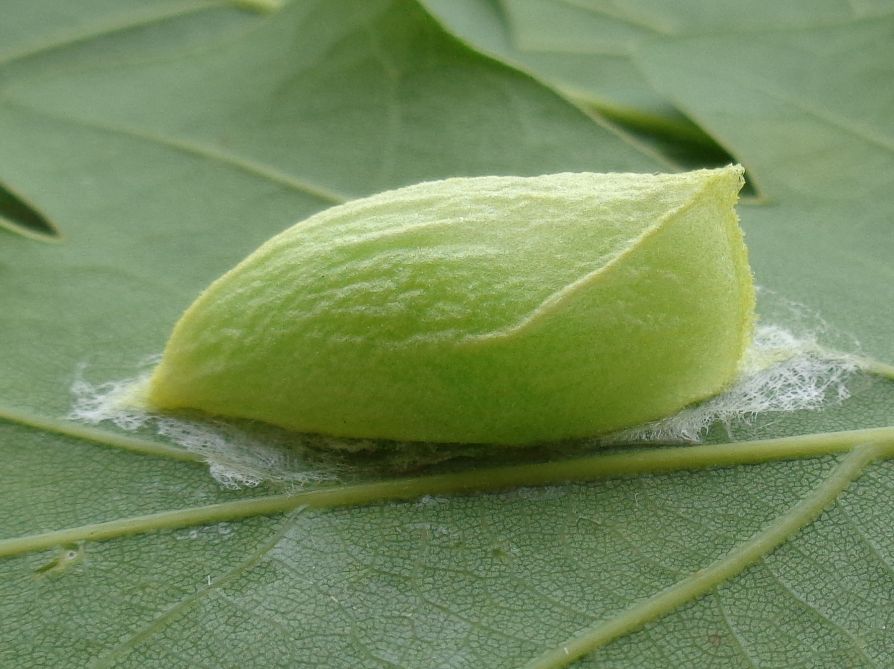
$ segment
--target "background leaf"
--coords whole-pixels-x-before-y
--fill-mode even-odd
[[[652,86],[632,58],[639,43],[667,33],[671,27],[665,16],[648,17],[635,6],[616,7],[610,2],[565,2],[481,0],[424,0],[424,4],[448,29],[477,47],[556,86],[581,105],[609,118],[644,141],[656,146],[683,166],[727,165],[731,160],[729,154],[707,134],[678,110],[670,100]]]
[[[413,2],[296,1],[269,15],[214,2],[24,2],[4,1],[0,39],[0,181],[24,193],[66,234],[62,244],[39,244],[12,234],[0,237],[0,398],[4,405],[49,418],[67,414],[78,373],[95,383],[132,377],[146,356],[159,352],[174,321],[201,288],[273,233],[333,202],[428,178],[457,175],[672,169],[670,162],[603,124],[533,78],[462,44]],[[298,510],[281,515],[62,547],[0,561],[0,664],[25,667],[64,662],[78,666],[519,666],[589,626],[609,624],[634,606],[739,548],[828,481],[845,456],[824,458],[324,511]],[[891,360],[891,197],[886,180],[893,166],[891,16],[884,3],[800,7],[635,3],[636,19],[672,28],[647,39],[619,32],[613,4],[569,0],[564,8],[593,14],[574,36],[521,16],[526,44],[560,49],[563,34],[587,45],[591,29],[627,43],[626,64],[647,96],[681,109],[746,165],[768,203],[741,207],[766,319],[797,329],[815,311],[826,324],[825,341]],[[892,663],[892,462],[873,463],[825,514],[742,574],[583,660],[581,666],[884,666]],[[225,491],[199,465],[140,456],[8,422],[0,425],[0,539],[128,516],[246,498],[269,490]],[[892,425],[894,390],[886,382],[857,379],[852,399],[819,412],[764,416],[734,432],[737,439]],[[511,11],[551,9],[508,2]]]

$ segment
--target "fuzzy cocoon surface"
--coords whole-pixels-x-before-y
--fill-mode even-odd
[[[519,444],[600,434],[660,418],[723,390],[734,380],[753,328],[754,288],[735,208],[743,170],[734,166],[670,175],[578,173],[542,176],[461,178],[424,183],[351,202],[314,215],[273,238],[204,291],[178,322],[148,386],[148,405],[155,409],[193,408],[219,415],[260,420],[296,431],[409,441]]]

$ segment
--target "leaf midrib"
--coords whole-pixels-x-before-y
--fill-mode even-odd
[[[883,449],[879,457],[894,457],[894,426],[722,444],[662,447],[655,445],[618,453],[593,455],[554,461],[486,467],[442,474],[398,478],[322,487],[290,494],[270,495],[126,518],[0,540],[0,558],[48,549],[61,544],[83,541],[98,541],[162,529],[170,529],[286,512],[301,506],[321,509],[410,500],[429,495],[458,495],[497,491],[528,486],[543,486],[633,476],[825,456],[840,453],[851,453],[866,444],[874,444]],[[0,418],[17,422],[12,412],[0,408]],[[109,433],[109,445],[116,446],[119,435]]]

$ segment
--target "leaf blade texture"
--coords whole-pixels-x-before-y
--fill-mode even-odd
[[[60,421],[69,413],[75,381],[98,383],[134,377],[144,356],[159,353],[174,322],[201,289],[272,235],[333,202],[425,180],[498,173],[524,176],[565,171],[669,171],[668,162],[580,111],[542,82],[458,43],[412,2],[288,2],[279,13],[259,15],[214,2],[5,0],[0,43],[0,178],[50,214],[65,237],[56,245],[4,235],[0,248],[0,404]],[[506,493],[292,513],[66,546],[0,561],[0,664],[135,667],[275,664],[313,667],[454,666],[518,667],[599,621],[607,622],[729,553],[823,486],[844,456],[635,477]],[[890,9],[886,2],[779,3],[798,20],[786,22],[741,3],[628,3],[677,31],[636,47],[630,65],[659,102],[670,98],[746,166],[768,201],[739,208],[759,291],[759,317],[831,345],[891,362],[891,191],[883,186],[894,156],[883,144],[860,141],[848,128],[885,138],[890,127]],[[752,666],[872,667],[892,665],[893,464],[871,463],[821,516],[738,576],[578,662],[578,667]],[[243,500],[278,490],[223,490],[201,465],[144,456],[5,421],[0,426],[0,537],[9,538],[147,514]],[[858,375],[848,384],[852,397],[820,411],[765,415],[709,434],[717,442],[892,425],[894,394],[888,384]]]

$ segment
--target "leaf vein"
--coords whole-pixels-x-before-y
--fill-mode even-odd
[[[844,492],[851,483],[859,477],[870,463],[889,453],[890,447],[873,444],[865,444],[857,447],[835,467],[821,484],[794,506],[766,527],[713,563],[610,618],[600,621],[576,634],[528,663],[524,669],[554,669],[566,666],[622,636],[639,629],[647,623],[661,617],[716,588],[720,584],[737,575],[775,549],[815,519]]]
[[[350,199],[348,195],[341,194],[292,175],[268,164],[239,155],[215,146],[178,137],[168,136],[140,129],[57,114],[25,104],[7,97],[5,103],[54,121],[84,127],[95,131],[117,135],[169,149],[209,162],[223,165],[318,199],[329,205],[342,203]]]
[[[121,657],[141,643],[154,635],[168,623],[212,593],[213,593],[253,567],[275,546],[295,523],[299,514],[304,509],[298,508],[291,517],[286,518],[273,537],[264,543],[245,560],[221,577],[213,581],[212,584],[188,596],[167,610],[140,630],[102,656],[94,665],[95,669],[112,666],[113,661]]]
[[[13,63],[31,58],[45,53],[109,36],[118,33],[199,13],[224,6],[224,2],[186,2],[182,6],[159,12],[148,12],[134,19],[128,16],[126,20],[116,19],[103,24],[89,26],[65,35],[60,35],[45,42],[29,46],[19,51],[12,52],[0,57],[0,68],[5,67]]]
[[[853,633],[842,625],[833,620],[816,606],[812,604],[804,597],[795,591],[794,587],[787,583],[771,564],[764,562],[770,575],[777,581],[785,592],[802,607],[810,612],[821,622],[839,630],[846,636],[852,646],[865,661],[874,667],[878,666],[875,661],[866,654],[860,641]]]

